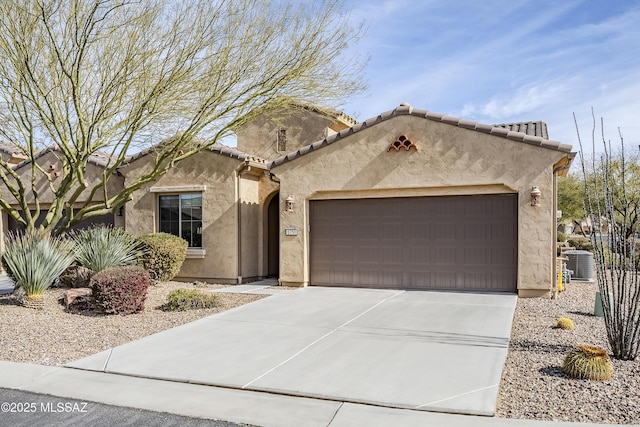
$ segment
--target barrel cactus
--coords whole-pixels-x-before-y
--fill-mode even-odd
[[[557,328],[565,330],[572,330],[574,329],[574,325],[571,319],[563,317],[558,320],[557,324]]]
[[[584,345],[580,345],[569,352],[565,358],[562,369],[563,373],[572,378],[593,380],[600,381],[606,381],[611,379],[613,374],[613,366],[606,350],[599,347]]]

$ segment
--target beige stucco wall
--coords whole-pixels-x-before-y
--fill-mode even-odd
[[[553,188],[553,167],[566,153],[527,144],[409,115],[395,117],[346,137],[320,149],[271,169],[281,181],[281,244],[280,279],[283,284],[307,285],[309,281],[308,250],[308,203],[310,199],[331,198],[456,195],[518,193],[518,287],[520,294],[545,294],[554,283],[553,275],[555,256],[553,235],[555,220]],[[417,146],[417,150],[388,152],[387,147],[401,134],[407,135]],[[542,192],[542,206],[530,207],[530,193],[532,186],[538,186]],[[290,195],[296,199],[294,212],[283,212],[283,200]],[[284,236],[284,228],[298,228],[298,236]]]
[[[327,135],[328,127],[333,123],[334,119],[307,109],[293,109],[293,110],[261,116],[247,124],[237,131],[237,146],[238,150],[266,159],[274,159],[288,153],[296,150],[303,146],[322,139]],[[286,129],[287,142],[285,151],[277,152],[277,135],[280,128]]]
[[[260,276],[259,255],[260,244],[259,233],[260,217],[259,194],[259,187],[260,177],[249,173],[243,173],[239,182],[240,188],[241,211],[240,215],[241,231],[241,245],[240,249],[241,257],[241,272],[242,280],[248,280],[256,278]]]
[[[189,258],[185,261],[177,279],[190,280],[196,279],[222,283],[238,283],[238,253],[239,249],[238,228],[239,207],[237,201],[238,188],[237,171],[243,165],[242,161],[209,151],[205,151],[179,163],[156,182],[144,186],[133,194],[133,198],[126,206],[126,230],[135,235],[158,232],[158,194],[175,194],[185,192],[184,188],[196,189],[200,186],[206,189],[202,191],[203,217],[203,248],[206,254],[201,258]],[[138,159],[122,169],[127,182],[148,171],[154,158],[152,153]],[[252,192],[251,185],[242,186],[242,191],[248,194]],[[152,192],[151,188],[167,190],[166,192]]]

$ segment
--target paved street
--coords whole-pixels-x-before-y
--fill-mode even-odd
[[[122,426],[170,426],[193,427],[205,426],[216,427],[237,427],[246,425],[222,421],[193,418],[170,414],[123,407],[70,399],[14,390],[4,388],[0,388],[0,425],[15,427],[30,427],[39,426],[56,427],[79,426],[103,427]]]

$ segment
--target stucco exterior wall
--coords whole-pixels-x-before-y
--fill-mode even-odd
[[[281,181],[280,279],[283,284],[307,285],[309,281],[308,250],[308,212],[309,200],[327,198],[387,197],[518,193],[518,289],[521,294],[541,295],[548,292],[554,282],[553,272],[555,259],[554,240],[555,217],[553,187],[553,165],[567,154],[560,152],[413,116],[398,116],[365,129],[305,155],[271,169]],[[402,133],[417,145],[417,150],[386,151],[390,144]],[[532,186],[538,186],[542,192],[542,204],[538,207],[531,207],[530,194]],[[296,203],[293,212],[285,212],[282,207],[287,196],[294,196]],[[297,228],[299,232],[297,236],[285,236],[284,228]]]
[[[241,245],[240,249],[241,257],[241,275],[243,281],[253,279],[260,276],[259,253],[260,244],[259,231],[260,220],[259,187],[260,177],[252,174],[242,174],[240,181],[240,189],[241,211],[240,216],[241,232]]]
[[[237,283],[239,274],[238,267],[239,235],[238,228],[238,183],[236,170],[242,165],[242,161],[208,151],[205,151],[181,162],[155,182],[144,186],[133,194],[133,198],[126,206],[126,229],[135,236],[158,231],[158,194],[177,194],[187,192],[200,192],[199,188],[205,188],[202,192],[202,214],[203,230],[202,235],[204,256],[186,259],[177,278],[184,280],[202,280],[221,283]],[[121,170],[129,182],[144,173],[151,167],[153,153],[136,160]]]
[[[237,146],[238,150],[266,159],[274,159],[288,152],[294,151],[303,146],[322,139],[326,136],[328,127],[333,123],[334,119],[306,109],[296,109],[267,116],[261,116],[247,124],[237,131]],[[281,128],[286,130],[286,150],[280,153],[277,149],[277,138],[278,132]]]

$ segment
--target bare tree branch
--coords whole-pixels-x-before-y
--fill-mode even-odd
[[[0,163],[0,206],[28,229],[34,229],[37,217],[45,215],[40,229],[63,231],[84,219],[116,211],[145,183],[154,181],[176,163],[220,141],[256,115],[301,101],[335,107],[365,87],[361,80],[364,59],[350,55],[348,48],[362,35],[362,27],[351,27],[344,6],[333,0],[300,3],[286,0],[150,0],[143,2],[131,0],[7,0],[0,3],[0,138],[19,149],[32,164],[27,188],[22,186],[19,176]],[[108,194],[109,183],[130,154],[179,134],[157,152],[155,167],[117,194]],[[61,162],[61,177],[52,177],[46,166],[37,163],[43,149],[53,149]],[[90,179],[86,174],[88,164],[97,153],[106,158],[105,172],[100,179]],[[44,192],[55,195],[53,203],[44,203]],[[46,191],[36,185],[44,179],[48,184]],[[206,142],[193,145],[195,136]]]

